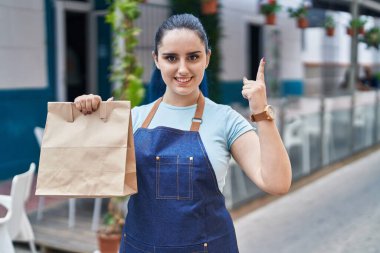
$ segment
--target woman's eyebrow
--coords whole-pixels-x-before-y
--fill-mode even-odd
[[[197,53],[201,53],[201,51],[193,51],[195,52],[191,52],[187,53],[187,55],[196,54]]]
[[[170,52],[166,53],[162,53],[162,55],[167,56],[168,55],[172,56],[173,55],[179,55],[177,53],[173,53]],[[190,55],[194,54],[201,53],[201,51],[192,51],[194,52],[190,52],[185,55]]]

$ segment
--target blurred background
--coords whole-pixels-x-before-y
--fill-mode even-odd
[[[173,13],[192,13],[200,18],[208,33],[212,52],[212,61],[207,71],[210,85],[210,97],[217,102],[230,105],[248,119],[250,114],[247,102],[241,96],[242,78],[255,79],[259,62],[263,56],[266,60],[266,81],[269,103],[275,107],[277,115],[276,122],[291,159],[294,181],[300,180],[330,165],[335,164],[378,145],[380,140],[379,82],[380,78],[380,19],[380,1],[374,0],[266,0],[185,0],[181,1],[157,0],[131,1],[140,14],[124,17],[123,12],[119,18],[129,20],[133,27],[138,28],[133,54],[143,70],[140,80],[144,91],[148,86],[153,65],[151,54],[153,48],[155,31],[162,22]],[[106,18],[112,11],[109,0],[0,0],[0,106],[2,113],[0,128],[0,194],[9,191],[11,177],[25,171],[31,162],[38,162],[40,149],[38,130],[44,130],[48,101],[72,101],[78,95],[91,93],[100,95],[104,100],[113,95],[120,87],[128,89],[123,80],[115,77],[115,67],[124,59],[114,51],[126,40]],[[265,195],[244,175],[232,158],[224,192],[228,208],[233,211]],[[41,214],[45,207],[37,197],[33,196],[34,202],[27,205],[33,225],[43,223]],[[93,217],[93,200],[82,200],[77,206],[81,207],[86,216]],[[62,208],[62,217],[71,216],[70,227],[74,227],[75,203],[71,202],[71,209]],[[96,231],[100,219],[90,220],[86,223],[92,224],[90,231]],[[63,202],[70,206],[67,201],[47,198],[45,204]],[[147,96],[140,92],[139,104],[147,103]],[[104,202],[97,202],[98,211],[107,209]],[[89,252],[71,249],[67,252]],[[37,209],[41,212],[38,220],[36,215]]]

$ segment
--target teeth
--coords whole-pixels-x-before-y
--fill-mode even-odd
[[[186,82],[190,81],[191,78],[176,78],[177,81],[185,83]]]

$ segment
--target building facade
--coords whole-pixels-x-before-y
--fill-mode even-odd
[[[29,163],[39,161],[39,147],[32,130],[37,126],[44,127],[48,101],[71,101],[77,96],[84,93],[100,94],[104,100],[110,96],[112,87],[109,81],[109,67],[112,62],[111,51],[111,28],[105,23],[106,5],[105,0],[2,0],[0,5],[0,104],[3,114],[0,126],[1,143],[0,148],[0,180],[8,178],[27,169]],[[327,37],[318,22],[304,30],[296,28],[294,20],[288,17],[286,8],[298,6],[302,1],[278,0],[284,7],[278,14],[276,26],[266,26],[264,16],[259,13],[259,1],[245,0],[221,0],[220,7],[223,35],[219,45],[222,53],[221,90],[224,103],[244,103],[240,93],[243,76],[255,78],[259,61],[263,56],[267,59],[266,72],[267,84],[270,96],[280,96],[289,94],[309,96],[323,93],[331,95],[339,94],[339,85],[350,62],[350,37],[345,34],[345,27],[350,19],[350,14],[342,12],[331,12],[338,24],[335,37]],[[157,27],[171,12],[166,0],[149,0],[141,6],[142,14],[135,24],[143,29],[136,52],[144,68],[144,82],[148,83],[153,62],[151,58],[154,33]],[[379,52],[359,44],[359,63],[365,65],[378,66],[380,58]],[[367,27],[377,24],[376,19],[368,17]]]

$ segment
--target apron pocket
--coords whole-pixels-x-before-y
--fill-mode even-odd
[[[192,167],[193,169],[193,157],[167,156],[156,156],[156,199],[166,199],[189,200],[193,200]]]

